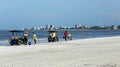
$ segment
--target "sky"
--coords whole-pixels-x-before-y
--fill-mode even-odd
[[[99,26],[114,25],[120,25],[120,0],[0,0],[0,28],[1,30],[6,29],[19,29],[27,27],[33,27],[44,26],[48,24],[53,24],[57,27],[62,26],[73,26],[76,24],[78,24],[90,26],[99,25]]]

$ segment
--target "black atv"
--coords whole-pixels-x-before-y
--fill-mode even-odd
[[[11,46],[16,45],[20,45],[24,43],[24,38],[21,36],[24,35],[24,31],[20,30],[10,30],[12,31],[8,31],[12,33],[12,37],[9,39],[9,43]]]

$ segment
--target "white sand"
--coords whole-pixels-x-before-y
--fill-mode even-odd
[[[47,43],[43,43],[35,45],[27,46],[0,46],[0,67],[120,67],[120,38],[119,36],[117,37],[113,37],[95,38],[79,40],[69,41],[65,42]]]

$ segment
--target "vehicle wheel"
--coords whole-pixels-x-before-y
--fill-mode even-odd
[[[17,45],[20,45],[21,43],[22,42],[18,41]]]
[[[49,36],[48,38],[48,42],[51,42],[51,38]]]
[[[50,40],[47,41],[50,42]]]
[[[11,41],[10,44],[12,47],[14,45]]]
[[[12,42],[11,45],[12,46],[13,46]]]

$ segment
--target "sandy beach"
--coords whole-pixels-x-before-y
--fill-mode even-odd
[[[34,45],[35,44],[24,46],[26,45],[16,46],[0,46],[0,67],[120,67],[120,36],[116,36],[114,37],[107,37],[95,38],[85,39],[69,41],[64,42],[66,41],[51,43],[42,43]]]

